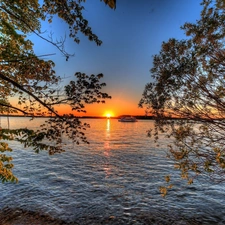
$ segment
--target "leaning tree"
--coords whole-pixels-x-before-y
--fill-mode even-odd
[[[182,40],[170,39],[162,44],[161,52],[153,57],[153,65],[151,72],[153,81],[147,84],[140,102],[140,106],[147,107],[147,111],[155,117],[155,128],[148,133],[155,136],[156,141],[163,132],[169,138],[171,145],[168,146],[169,157],[174,160],[175,167],[181,171],[181,177],[188,180],[189,185],[198,174],[206,175],[216,181],[223,181],[225,177],[225,96],[225,47],[224,43],[225,31],[225,3],[221,0],[205,0],[202,2],[203,8],[200,19],[195,23],[186,23],[182,28],[186,33],[188,39]],[[161,188],[162,194],[166,194],[167,188]],[[170,177],[168,175],[165,180],[170,181]]]
[[[2,0],[0,3],[0,113],[4,114],[21,113],[28,116],[51,116],[40,129],[35,131],[24,128],[14,130],[0,128],[0,179],[2,182],[9,181],[17,181],[17,178],[13,175],[12,170],[13,166],[11,157],[5,151],[12,151],[6,140],[16,139],[26,146],[32,146],[36,152],[43,150],[47,150],[51,154],[64,151],[62,147],[62,135],[64,135],[77,144],[80,142],[88,143],[84,131],[89,125],[80,121],[74,114],[74,112],[85,112],[85,104],[98,103],[103,102],[111,96],[101,91],[105,84],[100,82],[102,74],[88,76],[88,75],[76,71],[74,79],[59,92],[61,77],[57,76],[54,70],[54,62],[50,60],[44,60],[42,56],[36,55],[33,49],[33,44],[28,35],[32,34],[52,45],[65,56],[65,60],[68,60],[71,55],[66,52],[64,48],[64,44],[65,40],[51,37],[46,38],[42,33],[41,26],[44,22],[51,23],[56,16],[63,20],[68,26],[70,32],[69,35],[76,43],[80,42],[78,35],[80,31],[90,40],[101,46],[102,42],[93,32],[83,14],[85,0],[43,0],[40,4],[38,0]],[[62,115],[58,113],[56,109],[58,105],[69,105],[72,113],[67,115]],[[103,0],[106,4],[115,9],[116,0]]]

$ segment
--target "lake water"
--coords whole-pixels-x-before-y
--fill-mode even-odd
[[[175,182],[175,186],[166,198],[162,198],[159,192],[159,185],[165,185],[164,176],[168,174],[173,174],[175,178],[179,176],[178,172],[174,171],[172,163],[166,157],[167,140],[162,139],[158,148],[151,138],[146,137],[146,130],[153,127],[153,121],[139,121],[135,123],[121,123],[114,119],[83,119],[82,121],[90,123],[91,127],[86,133],[91,145],[84,144],[77,146],[67,141],[67,152],[50,156],[45,152],[36,154],[30,149],[25,149],[15,141],[9,143],[14,150],[13,155],[15,168],[14,173],[19,179],[19,184],[10,183],[0,184],[0,208],[8,207],[15,207],[47,214],[71,222],[75,221],[81,224],[86,224],[87,218],[97,221],[117,221],[117,224],[145,224],[146,218],[151,217],[154,222],[161,221],[161,224],[170,224],[169,218],[185,219],[189,220],[193,218],[203,224],[225,224],[225,188],[223,184],[211,184],[205,179],[199,179],[193,185],[188,186],[183,182]],[[10,128],[28,127],[36,129],[44,119],[36,119],[30,122],[28,118],[10,118]],[[2,127],[7,126],[7,118],[1,118]]]

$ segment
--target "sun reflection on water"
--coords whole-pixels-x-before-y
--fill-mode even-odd
[[[110,119],[107,119],[106,128],[106,135],[104,145],[104,149],[106,150],[110,150]]]
[[[109,133],[110,131],[110,119],[107,119],[107,127],[106,129]]]
[[[106,134],[104,144],[104,155],[108,160],[110,157],[110,148],[111,150],[110,145],[110,119],[107,119],[106,128]],[[104,169],[106,178],[108,178],[111,174],[111,165],[110,167],[109,163],[105,163],[107,164],[104,164],[103,169]]]

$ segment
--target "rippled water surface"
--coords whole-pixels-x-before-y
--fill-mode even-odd
[[[116,120],[96,119],[87,119],[83,122],[90,122],[91,128],[86,132],[91,145],[83,145],[77,146],[67,142],[67,151],[62,154],[50,156],[45,152],[36,155],[31,149],[25,149],[15,141],[9,143],[14,150],[13,154],[15,168],[14,172],[19,179],[19,184],[0,184],[0,208],[15,206],[24,209],[47,213],[55,217],[68,221],[78,221],[82,218],[93,216],[97,218],[108,218],[121,217],[135,220],[135,217],[141,214],[146,215],[153,213],[160,215],[165,214],[172,215],[181,215],[187,218],[194,217],[206,224],[225,224],[225,202],[224,193],[225,189],[223,184],[212,185],[206,181],[196,181],[192,186],[186,186],[184,182],[178,183],[165,199],[161,197],[159,191],[159,186],[164,184],[164,175],[171,174],[178,176],[173,170],[173,166],[166,157],[165,151],[167,144],[166,140],[161,141],[160,147],[156,146],[154,142],[146,136],[146,130],[153,126],[153,121],[139,121],[135,123],[121,123]],[[38,127],[41,122],[40,118],[30,122],[28,118],[10,118],[10,128],[23,127]],[[2,118],[2,126],[7,126],[7,118]]]

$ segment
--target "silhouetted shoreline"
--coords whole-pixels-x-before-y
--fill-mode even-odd
[[[39,116],[23,115],[0,115],[0,117],[14,117],[31,118],[51,118],[51,116]],[[109,118],[101,116],[77,116],[77,118],[82,119],[109,119]],[[135,116],[135,115],[133,116],[139,120],[152,120],[155,118],[152,116],[145,116],[139,115]],[[117,117],[110,117],[110,119],[118,119],[124,116],[128,116],[126,115],[121,115]]]

